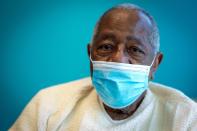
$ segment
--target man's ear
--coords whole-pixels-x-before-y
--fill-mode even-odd
[[[155,59],[151,72],[151,79],[154,79],[154,75],[159,65],[160,65],[163,58],[163,53],[159,52],[158,52]]]
[[[91,44],[89,42],[87,46],[88,56],[90,57],[91,48]]]

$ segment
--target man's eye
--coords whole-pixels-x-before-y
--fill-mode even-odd
[[[130,47],[128,51],[129,53],[134,54],[144,54],[144,52],[140,49],[136,47]]]
[[[112,51],[113,47],[113,45],[109,44],[105,44],[101,46],[97,49],[104,51]]]

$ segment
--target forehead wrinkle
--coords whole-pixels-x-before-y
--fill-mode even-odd
[[[112,39],[116,39],[116,36],[114,34],[110,33],[104,33],[101,37],[102,40]]]

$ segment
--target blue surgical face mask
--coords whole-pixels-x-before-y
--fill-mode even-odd
[[[150,70],[150,69],[154,61],[154,59],[151,65],[151,66],[143,65],[129,64],[113,62],[99,61],[92,61],[93,67],[93,71],[92,82],[99,96],[104,103],[110,107],[115,108],[123,108],[131,104],[137,100],[141,95],[148,87],[148,78]]]

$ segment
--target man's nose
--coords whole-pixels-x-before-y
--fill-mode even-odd
[[[122,46],[118,46],[118,48],[110,57],[109,62],[113,62],[124,63],[128,63],[129,65],[129,60],[127,56],[125,55],[124,51],[124,47]]]

